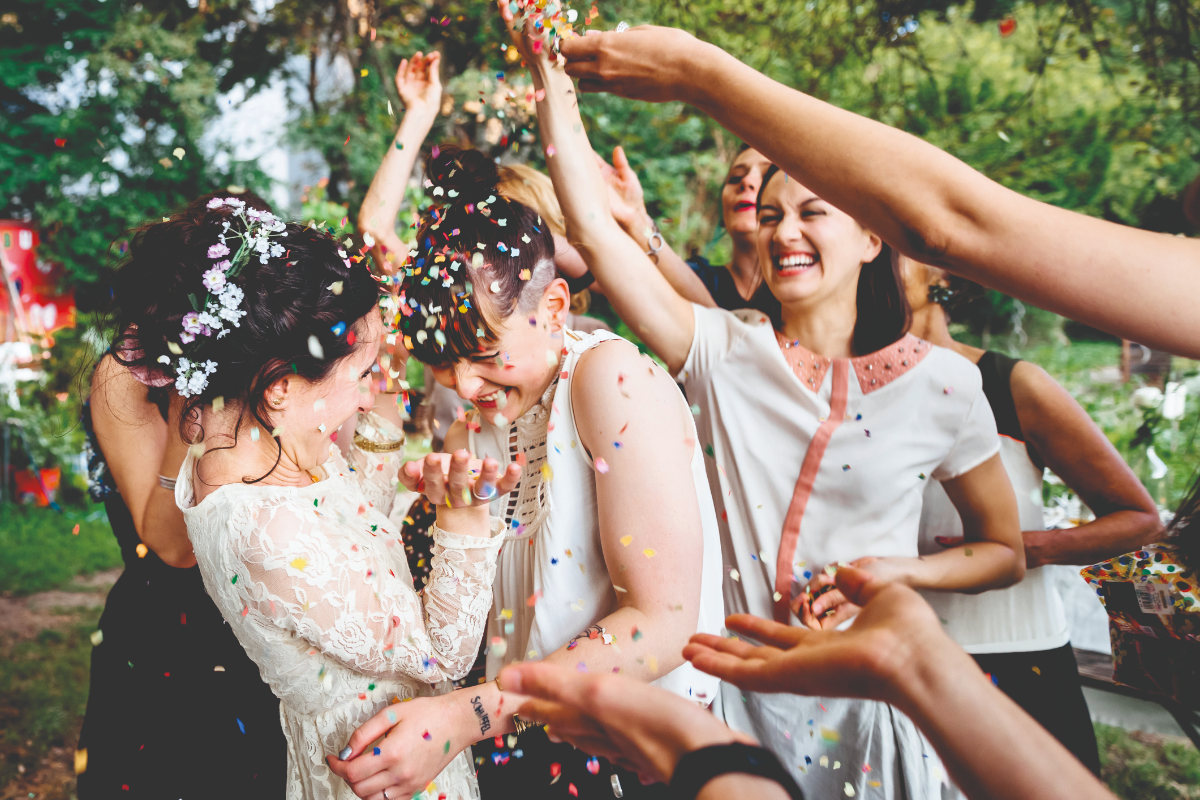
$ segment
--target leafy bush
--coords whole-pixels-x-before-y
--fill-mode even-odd
[[[1190,743],[1139,732],[1130,732],[1120,728],[1096,723],[1095,728],[1100,753],[1102,778],[1116,796],[1125,800],[1180,800],[1184,798],[1200,798],[1200,753]]]

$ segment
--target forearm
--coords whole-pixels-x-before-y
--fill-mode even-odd
[[[968,593],[977,593],[1009,586],[1019,581],[1023,576],[1022,558],[1006,545],[991,541],[978,541],[947,549],[939,553],[901,560],[906,568],[902,581],[913,588],[935,591],[948,591]]]
[[[1110,513],[1084,525],[1064,530],[1035,530],[1023,532],[1027,568],[1055,564],[1084,566],[1098,563],[1141,548],[1148,543],[1154,542],[1163,529],[1157,513],[1127,509]]]
[[[194,566],[197,562],[188,536],[185,522],[182,513],[176,505],[173,491],[155,485],[152,491],[143,516],[140,536],[144,544],[158,555],[162,561],[172,567],[183,568]]]
[[[988,680],[967,654],[943,636],[935,643],[923,642],[912,647],[912,655],[887,682],[883,698],[894,704],[911,718],[931,742],[957,783],[972,800],[1056,800],[1060,798],[1112,798],[1100,782],[1065,748]]]
[[[1123,227],[1031,200],[1000,186],[943,151],[907,133],[838,108],[778,84],[712,45],[699,45],[689,55],[679,96],[700,108],[822,198],[851,215],[907,256],[935,265],[1076,320],[1174,353],[1194,356],[1200,353],[1200,327],[1190,307],[1199,289],[1192,266],[1200,254],[1195,242]],[[1143,264],[1132,276],[1141,290],[1129,293],[1129,263]],[[1089,281],[1087,291],[1078,291],[1085,274]]]
[[[544,661],[594,673],[606,674],[614,672],[647,683],[660,678],[683,663],[682,650],[695,628],[696,614],[690,616],[691,625],[686,624],[683,610],[651,615],[630,606],[625,606],[598,621],[588,630],[597,632],[596,638],[590,638],[587,631],[581,631],[578,638],[545,657]],[[598,632],[601,627],[612,639],[608,645]],[[635,642],[633,633],[635,629],[640,634]]]
[[[678,295],[690,302],[707,307],[716,307],[707,288],[687,263],[673,249],[661,233],[656,237],[661,246],[652,258],[660,273]],[[647,231],[652,230],[653,221],[647,213],[645,226],[621,226],[645,253],[650,251],[651,243]]]
[[[395,232],[398,213],[402,204],[406,185],[412,173],[422,145],[436,119],[437,110],[424,108],[407,111],[368,190],[358,217],[358,225],[361,232],[371,233],[379,245],[388,248],[388,253],[376,252],[376,258],[391,264],[392,271],[407,254],[398,251],[402,246]]]
[[[681,366],[691,345],[693,317],[690,305],[680,297],[650,263],[643,250],[615,223],[607,203],[607,193],[580,118],[574,85],[562,70],[544,65],[530,70],[536,86],[546,89],[542,99],[537,102],[539,129],[546,147],[548,169],[560,201],[570,241],[577,248],[617,313],[649,347],[675,369]]]

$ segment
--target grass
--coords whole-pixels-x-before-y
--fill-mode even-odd
[[[1100,750],[1102,776],[1110,791],[1123,800],[1179,800],[1185,798],[1200,798],[1200,752],[1189,742],[1183,742],[1096,723],[1095,729]]]
[[[21,596],[62,586],[76,576],[118,566],[122,563],[118,546],[105,517],[94,512],[103,510],[101,506],[91,506],[88,511],[68,510],[64,515],[50,509],[5,504],[0,507],[0,593]],[[77,535],[72,532],[77,523],[80,529]]]
[[[101,609],[90,609],[61,629],[45,629],[31,640],[17,641],[10,638],[0,642],[0,745],[0,787],[9,786],[18,779],[35,782],[28,789],[40,788],[39,797],[72,797],[73,773],[60,765],[70,762],[86,707],[92,646],[89,636],[96,628]],[[58,769],[45,769],[47,758],[53,758],[60,764]]]

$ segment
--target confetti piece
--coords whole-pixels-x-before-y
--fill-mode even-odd
[[[740,575],[737,569],[730,569],[730,577],[735,581],[740,581]]]
[[[139,558],[143,558],[147,555],[148,551],[147,546],[143,543],[139,543],[136,548],[136,552]]]
[[[969,557],[973,556],[973,550],[970,548],[965,548],[964,552],[965,556]]]
[[[597,775],[599,771],[599,763],[597,758],[593,756],[586,761],[586,767],[588,772],[593,775]]]
[[[340,296],[342,293],[344,284],[343,281],[333,281],[327,288],[336,296]]]
[[[820,735],[823,740],[830,743],[838,743],[840,740],[840,734],[835,730],[821,726],[819,730]]]
[[[568,791],[571,796],[575,797],[579,796],[578,790],[574,784],[575,783],[569,783]]]
[[[308,349],[310,353],[314,358],[322,360],[324,359],[323,347],[315,335],[310,335],[308,338]]]
[[[543,590],[537,590],[527,599],[526,603],[528,607],[534,607],[543,594]]]
[[[290,562],[290,566],[298,570],[302,570],[307,566],[307,561],[303,557],[299,557]]]
[[[1036,674],[1040,675],[1041,671],[1039,667],[1037,666],[1032,666],[1032,671]]]
[[[74,527],[72,531],[72,534],[77,536],[79,534],[80,530],[80,525],[77,523]]]
[[[609,471],[609,467],[606,461],[601,457],[596,457],[594,461],[594,465],[597,472],[601,474],[607,474]]]
[[[76,775],[82,774],[86,771],[88,763],[88,757],[87,748],[78,748],[74,754],[74,770]]]
[[[99,646],[103,641],[103,630],[98,629],[90,635],[90,639],[94,647],[95,646]]]
[[[431,741],[432,737],[428,731],[425,731],[422,735],[423,739],[426,741]]]
[[[178,147],[173,150],[173,155],[178,159],[182,159],[186,155],[186,151],[182,147]]]
[[[656,551],[651,548],[647,548],[642,551],[644,555],[648,558],[652,558],[656,555]]]
[[[637,641],[644,637],[643,635],[636,626],[632,628],[631,637],[633,641]]]
[[[854,788],[850,782],[846,782],[844,788],[845,795],[849,797],[854,797],[856,793]]]
[[[631,535],[625,535],[620,540],[621,544],[627,547],[632,542],[633,538]]]

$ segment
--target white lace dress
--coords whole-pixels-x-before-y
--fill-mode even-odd
[[[433,527],[432,573],[422,595],[415,593],[397,528],[389,519],[402,453],[374,454],[352,447],[348,462],[331,443],[325,479],[304,488],[237,484],[223,485],[196,505],[192,480],[194,460],[190,454],[180,472],[176,491],[207,591],[281,702],[280,714],[288,745],[288,800],[352,800],[352,790],[328,769],[324,756],[338,753],[360,725],[394,701],[433,694],[432,683],[464,677],[473,664],[490,608],[497,553],[504,540],[494,519],[491,538],[455,535]],[[479,793],[468,747],[417,797],[478,799]],[[397,439],[401,432],[372,414],[363,428],[378,430],[378,440]]]

